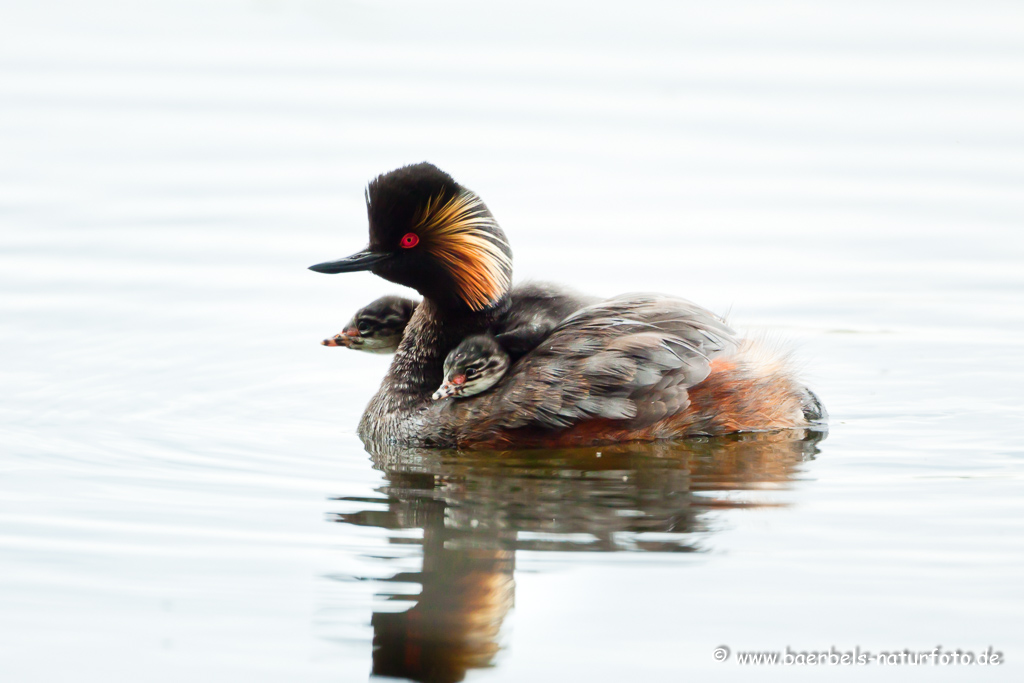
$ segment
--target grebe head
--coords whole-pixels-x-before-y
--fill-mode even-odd
[[[310,266],[316,272],[335,273],[369,270],[383,278],[413,288],[442,308],[480,311],[495,305],[506,296],[511,285],[512,253],[505,235],[482,200],[474,193],[462,187],[447,174],[429,163],[419,163],[388,172],[371,181],[366,192],[370,240],[367,249],[340,260]]]
[[[509,356],[492,335],[487,334],[468,336],[454,349],[449,353],[444,362],[444,381],[431,397],[435,400],[451,397],[460,398],[476,395],[494,386],[504,375],[510,364]]]
[[[418,302],[398,296],[385,296],[358,310],[342,331],[332,338],[321,342],[326,346],[340,346],[375,353],[391,353],[396,350]]]

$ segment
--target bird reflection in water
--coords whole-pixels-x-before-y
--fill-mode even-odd
[[[373,675],[448,683],[462,680],[469,669],[491,666],[499,647],[499,630],[514,601],[515,550],[613,552],[700,552],[698,535],[711,530],[703,519],[709,510],[769,505],[732,492],[784,488],[801,469],[801,464],[815,456],[822,433],[798,431],[655,443],[628,443],[582,449],[462,453],[434,450],[370,451],[375,466],[384,473],[387,483],[377,490],[383,498],[338,498],[358,508],[370,502],[374,508],[331,515],[335,522],[394,530],[423,529],[422,541],[403,534],[390,540],[397,543],[422,543],[422,571],[397,573],[388,582],[420,584],[419,594],[403,595],[385,590],[388,598],[414,602],[406,612],[378,612],[373,615]]]

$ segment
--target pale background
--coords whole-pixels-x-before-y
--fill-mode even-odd
[[[326,578],[388,574],[372,557],[387,547],[386,532],[324,523],[335,495],[368,496],[380,482],[353,430],[388,361],[318,346],[363,303],[398,288],[366,274],[326,277],[305,269],[365,245],[364,183],[380,171],[428,159],[483,196],[513,241],[517,276],[558,280],[593,293],[664,290],[726,313],[738,327],[790,341],[834,419],[822,453],[784,493],[787,509],[722,513],[698,556],[518,556],[516,603],[495,669],[471,672],[472,680],[680,680],[690,672],[742,679],[817,677],[818,671],[716,664],[710,650],[829,647],[1003,649],[1011,663],[997,670],[849,668],[835,677],[934,680],[1019,680],[1022,643],[1024,300],[1024,6],[1019,2],[533,2],[2,2],[0,6],[0,677],[5,681],[349,681],[368,675],[375,585]]]

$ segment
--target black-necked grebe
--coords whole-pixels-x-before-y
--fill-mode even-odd
[[[535,348],[571,313],[596,300],[548,283],[525,283],[514,288],[510,294],[510,304],[505,315],[495,325],[492,333],[468,337],[449,353],[444,362],[445,383],[432,395],[435,400],[450,397],[469,397],[483,392],[496,384],[512,362]],[[326,346],[339,346],[376,353],[391,353],[396,350],[418,302],[397,296],[384,296],[358,310],[343,330],[332,338],[320,342]]]
[[[449,353],[443,364],[444,381],[431,397],[435,400],[452,397],[457,398],[467,398],[481,393],[496,385],[505,374],[511,363],[510,356],[492,334],[486,333],[468,337]]]
[[[563,321],[572,314],[584,307],[599,302],[598,298],[581,294],[563,286],[546,282],[526,282],[514,286],[508,295],[508,306],[504,313],[490,330],[499,344],[509,355],[513,362],[535,348]]]
[[[367,194],[370,242],[366,249],[348,258],[311,267],[318,272],[335,273],[369,270],[385,279],[414,288],[424,297],[411,319],[387,374],[360,421],[359,434],[370,447],[387,444],[478,448],[576,445],[807,427],[814,426],[823,410],[814,396],[794,378],[784,358],[751,341],[740,339],[719,317],[685,300],[654,294],[627,295],[586,306],[562,321],[538,347],[518,360],[492,390],[458,401],[432,401],[432,393],[444,381],[443,362],[448,353],[467,337],[495,329],[509,314],[513,253],[503,232],[482,200],[435,166],[423,162],[384,174],[369,183]]]
[[[340,346],[352,349],[383,354],[392,353],[396,350],[418,302],[398,296],[383,296],[357,311],[339,334],[320,343],[326,346]]]
[[[493,330],[499,342],[514,360],[536,347],[566,316],[598,300],[594,297],[589,297],[551,283],[526,282],[514,287],[509,296],[509,306],[504,316],[496,322]],[[355,313],[340,333],[320,343],[325,346],[341,347],[383,354],[392,353],[396,350],[415,309],[419,302],[398,296],[391,295],[378,298]]]

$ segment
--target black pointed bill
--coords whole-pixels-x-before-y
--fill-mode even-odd
[[[309,267],[310,270],[321,273],[332,274],[370,270],[376,265],[385,261],[393,256],[389,253],[375,252],[367,249],[342,259],[329,262],[320,263]]]

